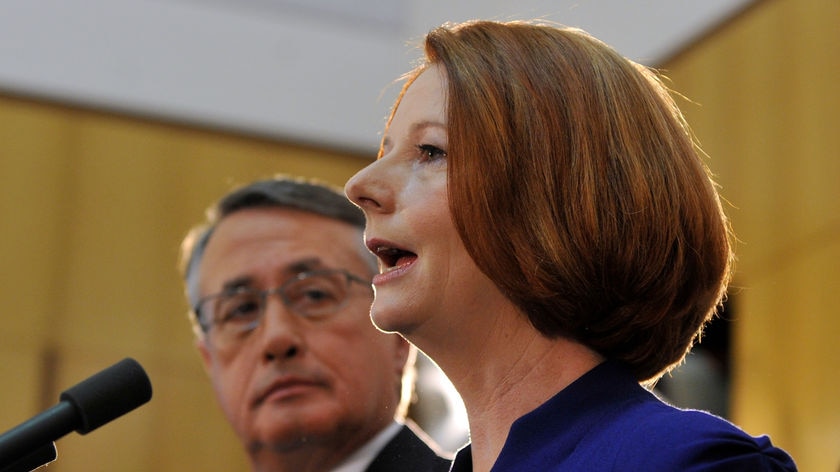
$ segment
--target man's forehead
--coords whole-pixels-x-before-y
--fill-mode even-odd
[[[212,284],[217,285],[219,272],[228,272],[231,277],[244,277],[249,272],[287,276],[318,269],[345,269],[366,276],[374,270],[363,242],[363,232],[361,228],[339,220],[298,210],[281,208],[255,208],[241,211],[227,216],[217,226],[207,245],[204,260],[200,269],[202,282],[217,279]]]

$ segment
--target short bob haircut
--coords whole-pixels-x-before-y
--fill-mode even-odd
[[[525,313],[534,327],[547,337],[568,337],[581,342],[607,358],[627,363],[638,380],[652,382],[683,359],[723,299],[730,277],[733,258],[729,227],[713,181],[681,113],[657,73],[628,59],[581,30],[545,23],[475,21],[433,29],[425,38],[425,60],[409,74],[390,117],[414,79],[435,64],[445,78],[448,130],[448,192],[454,223],[475,264]]]

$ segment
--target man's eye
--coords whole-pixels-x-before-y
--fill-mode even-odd
[[[320,283],[305,284],[304,286],[294,287],[286,292],[286,297],[291,306],[296,311],[307,316],[317,316],[319,313],[331,310],[342,302],[345,296],[339,287],[334,287],[330,284],[323,281],[319,281]]]
[[[320,289],[316,288],[312,288],[302,292],[302,298],[309,302],[325,302],[336,299],[336,295],[332,292],[328,290]]]
[[[220,322],[225,323],[249,322],[258,317],[260,309],[260,299],[253,297],[245,298],[239,297],[236,297],[223,303],[220,312],[221,317]]]
[[[447,153],[443,150],[434,145],[428,144],[423,144],[416,146],[425,160],[432,161],[443,159],[447,158]]]
[[[290,301],[297,309],[308,310],[313,308],[333,305],[340,302],[341,296],[334,290],[327,289],[322,287],[311,287],[302,289],[287,294]]]

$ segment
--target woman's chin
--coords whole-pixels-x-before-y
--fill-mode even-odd
[[[415,330],[417,323],[413,320],[406,316],[408,314],[404,306],[390,306],[386,307],[374,302],[371,309],[371,319],[375,327],[382,331],[390,333],[398,333],[405,336]]]

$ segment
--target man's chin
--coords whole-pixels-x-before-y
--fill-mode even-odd
[[[263,432],[257,435],[250,443],[248,448],[252,453],[264,450],[269,450],[275,453],[283,453],[292,452],[307,447],[311,447],[319,444],[328,433],[308,428],[306,429],[299,428],[290,430],[278,430]]]
[[[261,412],[260,418],[256,422],[252,437],[251,445],[259,449],[268,448],[276,452],[292,451],[298,448],[314,445],[335,434],[337,426],[335,422],[336,416],[316,415],[308,415],[299,410],[294,412]]]

